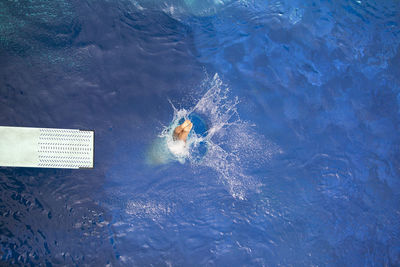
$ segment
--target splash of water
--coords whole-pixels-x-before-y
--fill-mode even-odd
[[[260,184],[254,176],[247,174],[253,169],[262,166],[270,160],[273,154],[281,152],[280,148],[255,132],[254,126],[240,119],[237,109],[239,102],[238,97],[231,97],[229,88],[221,80],[216,73],[212,79],[207,79],[204,83],[209,89],[192,109],[178,109],[171,103],[174,113],[171,124],[164,128],[150,154],[153,164],[164,164],[175,160],[183,164],[187,162],[196,167],[208,167],[215,171],[223,184],[227,186],[232,196],[239,199],[244,199],[248,190],[258,188]],[[173,130],[186,119],[192,120],[194,125],[187,142],[173,140]]]

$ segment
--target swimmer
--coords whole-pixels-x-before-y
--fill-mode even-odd
[[[176,140],[180,140],[186,142],[188,135],[193,126],[193,125],[190,120],[185,120],[182,124],[176,127],[173,133],[173,139]]]

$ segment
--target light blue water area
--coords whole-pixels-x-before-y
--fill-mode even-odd
[[[91,170],[67,170],[0,168],[0,260],[3,265],[154,266],[400,266],[400,152],[399,124],[400,120],[400,2],[394,0],[372,1],[352,1],[179,0],[57,1],[32,0],[0,2],[0,125],[95,129],[95,168]],[[194,126],[186,144],[173,142],[172,131],[186,119],[192,120]]]

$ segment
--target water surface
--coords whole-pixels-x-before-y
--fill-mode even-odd
[[[399,220],[400,194],[399,112],[400,98],[400,3],[396,1],[243,1],[140,0],[136,1],[6,1],[0,3],[0,125],[94,129],[96,134],[95,170],[65,170],[14,168],[0,168],[0,258],[4,265],[152,266],[395,266],[400,264],[400,229]],[[164,151],[166,129],[192,112],[200,116],[210,131],[197,141],[207,141],[207,152],[196,158],[193,149],[187,156],[175,157]]]

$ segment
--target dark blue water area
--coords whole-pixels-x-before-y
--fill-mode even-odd
[[[399,133],[400,111],[400,3],[396,1],[178,1],[167,0],[115,1],[34,1],[0,1],[0,125],[89,129],[95,130],[95,168],[91,170],[66,170],[23,168],[0,168],[0,265],[95,266],[400,266],[400,142]],[[253,139],[233,138],[234,131],[218,136],[220,147],[237,147],[228,157],[214,159],[220,166],[213,169],[197,162],[168,160],[154,163],[151,152],[154,147],[160,148],[160,133],[172,122],[174,110],[168,100],[177,108],[192,109],[210,87],[208,81],[216,72],[229,90],[228,98],[238,97],[237,112],[240,125],[253,125],[248,129]],[[204,114],[192,118],[196,127],[209,129],[213,123]],[[237,197],[230,188],[231,182],[240,183],[244,197]],[[261,139],[273,145],[255,148]],[[241,171],[239,176],[229,177],[237,167]],[[230,160],[230,156],[237,156],[239,161]]]
[[[210,127],[207,125],[210,124],[206,122],[205,118],[204,118],[199,114],[195,114],[197,113],[193,112],[189,114],[187,119],[188,119],[192,122],[193,126],[192,127],[192,131],[188,134],[190,135],[194,132],[201,137],[206,137],[207,135],[207,131],[208,131]],[[178,124],[181,124],[186,120],[183,118],[179,120]]]

